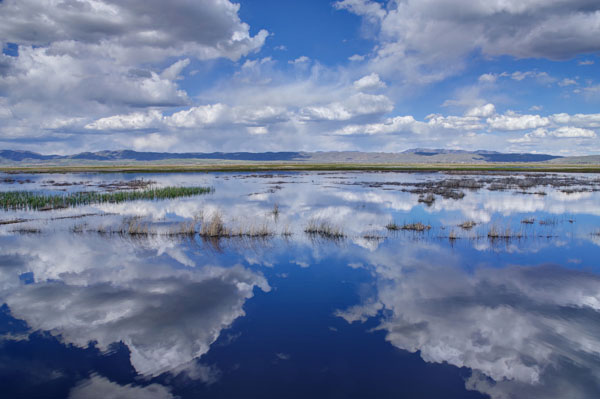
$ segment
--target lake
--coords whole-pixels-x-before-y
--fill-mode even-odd
[[[85,398],[90,397],[194,398],[600,398],[600,174],[525,173],[264,172],[258,173],[106,174],[0,174],[0,193],[20,191],[61,196],[82,192],[110,193],[152,187],[211,187],[210,193],[166,199],[90,203],[44,210],[9,206],[0,211],[0,381],[3,397]],[[219,233],[207,233],[210,225],[219,227]]]

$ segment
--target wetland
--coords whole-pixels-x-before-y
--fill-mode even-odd
[[[589,173],[483,171],[363,171],[357,170],[237,171],[186,172],[146,172],[0,173],[0,383],[8,397],[88,397],[100,391],[118,397],[179,398],[285,397],[378,398],[591,398],[600,396],[600,174]]]

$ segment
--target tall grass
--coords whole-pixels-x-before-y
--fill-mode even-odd
[[[178,198],[210,193],[214,190],[209,187],[165,187],[140,190],[109,192],[79,192],[55,195],[24,191],[16,191],[0,192],[0,208],[7,210],[27,209],[38,210],[47,210],[101,203],[118,203],[137,200],[157,200]]]

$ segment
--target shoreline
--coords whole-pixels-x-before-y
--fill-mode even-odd
[[[50,165],[0,166],[0,172],[7,173],[83,173],[87,172],[98,173],[180,173],[225,172],[261,172],[284,171],[370,171],[393,172],[445,172],[450,171],[467,172],[540,172],[583,173],[600,173],[600,165],[546,164],[505,163],[492,165],[488,164],[375,164],[339,163],[303,164],[269,163],[253,163],[251,164],[229,164],[163,165],[74,165],[70,166]]]

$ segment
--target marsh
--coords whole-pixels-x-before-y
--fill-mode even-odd
[[[0,175],[0,190],[6,194],[17,190],[51,197],[91,191],[96,199],[129,193],[123,201],[83,201],[44,211],[31,207],[6,207],[0,211],[0,383],[8,397],[74,397],[103,389],[157,398],[320,397],[502,398],[506,397],[583,398],[600,396],[600,208],[599,175],[583,174],[434,173],[281,171],[254,173],[124,173],[20,174]],[[133,195],[149,188],[142,179],[156,190],[171,187],[188,188],[183,197]],[[423,194],[436,197],[431,203],[418,200]]]

